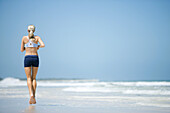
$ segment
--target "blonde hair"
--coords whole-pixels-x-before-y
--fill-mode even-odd
[[[31,26],[32,29],[32,26],[35,32],[35,26],[32,24],[28,26],[28,28],[29,30]]]

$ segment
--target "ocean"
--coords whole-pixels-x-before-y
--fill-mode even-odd
[[[37,80],[37,85],[36,96],[39,103],[37,106],[45,105],[52,106],[62,106],[73,107],[90,108],[92,107],[97,109],[106,108],[110,108],[109,113],[111,113],[113,108],[125,108],[129,109],[138,108],[148,108],[143,111],[151,110],[149,112],[159,112],[157,113],[166,112],[170,112],[170,81],[110,81],[108,82],[95,79],[57,79],[45,79],[41,80]],[[5,101],[5,99],[29,99],[29,94],[27,86],[27,81],[22,79],[8,77],[0,80],[0,99]],[[0,109],[3,110],[1,105]],[[49,102],[45,104],[45,101]],[[121,111],[120,109],[116,111]]]

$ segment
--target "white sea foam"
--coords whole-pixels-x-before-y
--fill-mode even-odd
[[[111,82],[111,84],[116,85],[129,86],[170,86],[170,82],[162,81],[160,82]]]
[[[154,90],[124,90],[126,91],[122,91],[122,93],[127,94],[132,94],[143,95],[141,94],[148,95],[170,95],[170,91]]]
[[[0,87],[14,86],[26,86],[26,82],[22,81],[19,79],[14,78],[10,77],[8,77],[0,81]]]
[[[94,83],[68,83],[70,82],[66,83],[62,83],[52,82],[45,82],[39,81],[38,84],[38,86],[92,86],[96,84]]]
[[[63,91],[76,92],[95,92],[106,93],[110,92],[114,93],[125,94],[142,95],[169,95],[170,97],[170,91],[166,90],[165,91],[161,90],[147,90],[133,89],[115,88],[111,89],[102,87],[67,87],[69,88],[64,88]]]
[[[104,82],[98,82],[98,80],[37,80],[37,86],[41,86],[45,87],[54,86],[58,87],[63,86],[69,87],[70,86],[93,86],[97,85],[100,86],[104,86],[108,84]],[[0,87],[15,86],[27,86],[27,81],[25,80],[21,80],[16,78],[8,77],[0,81]]]
[[[140,82],[142,81],[134,82],[105,82],[95,81],[85,80],[81,81],[77,80],[73,81],[75,80],[41,80],[37,82],[37,86],[46,87],[65,87],[61,90],[69,92],[93,92],[108,93],[112,93],[128,95],[166,95],[170,96],[170,82],[165,81],[159,82]],[[8,77],[0,81],[0,87],[4,87],[21,86],[27,86],[27,81],[18,79],[16,78]]]
[[[148,106],[161,107],[170,108],[170,104],[166,104],[158,103],[143,103],[145,102],[141,103],[143,102],[139,102],[135,104],[138,104],[136,105]]]
[[[37,86],[45,86],[43,87],[50,86],[54,86],[58,87],[63,86],[91,86],[95,85],[97,80],[39,80],[41,81],[37,80],[38,81]],[[0,87],[16,86],[27,86],[27,81],[25,80],[21,80],[16,78],[8,77],[0,81]]]
[[[102,88],[88,87],[70,87],[68,88],[64,88],[63,91],[67,91],[78,92],[106,92],[104,93],[110,92],[114,92],[108,89]]]
[[[41,80],[39,81],[38,79],[38,85],[41,86],[92,86],[105,87],[126,86],[170,86],[170,82],[165,81],[157,82],[101,82],[97,80]],[[0,86],[13,86],[11,85],[18,86],[23,86],[27,85],[26,82],[26,80],[21,80],[16,78],[8,77],[0,81]]]

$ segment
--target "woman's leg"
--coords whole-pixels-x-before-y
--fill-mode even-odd
[[[33,87],[32,89],[32,84],[31,71],[31,67],[24,67],[27,78],[27,83],[29,91],[30,97],[33,96],[33,90],[32,92]]]
[[[36,76],[38,71],[38,67],[32,67],[32,77],[33,89],[33,95],[35,98],[36,87],[37,85],[36,80]]]

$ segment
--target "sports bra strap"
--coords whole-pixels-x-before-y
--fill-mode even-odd
[[[29,41],[26,45],[25,43],[25,47],[38,47],[38,44],[35,43],[30,40],[28,36],[27,37]]]

